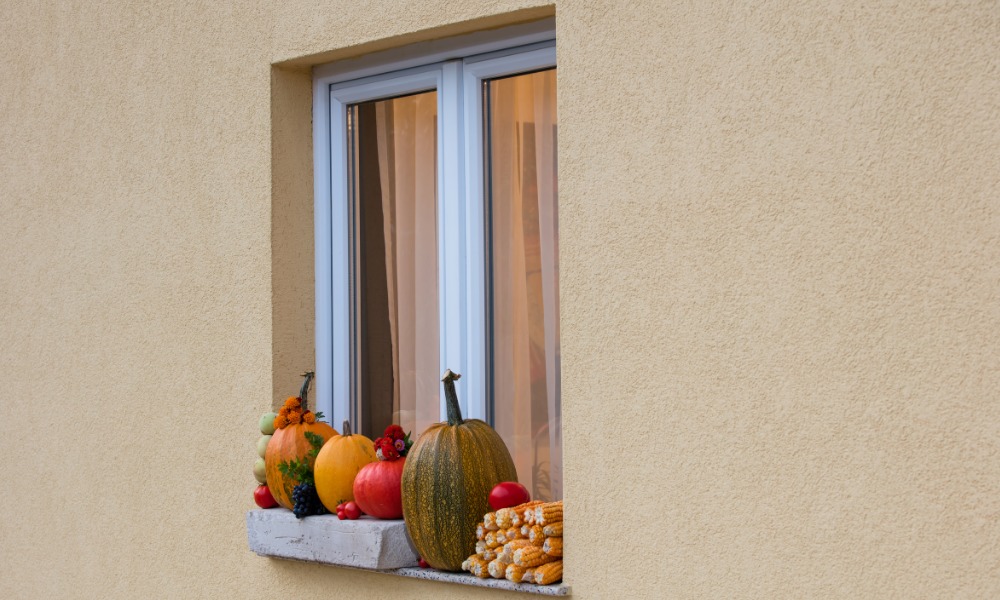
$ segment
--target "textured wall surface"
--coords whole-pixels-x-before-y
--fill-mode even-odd
[[[1000,96],[1000,10],[996,2],[630,2],[559,0],[558,10],[565,509],[573,530],[565,574],[577,598],[994,597],[1000,595]],[[545,14],[552,9],[530,0],[160,2],[3,2],[0,11],[0,438],[6,507],[0,521],[0,595],[11,598],[523,597],[258,557],[248,552],[243,513],[250,507],[256,419],[298,376],[289,372],[311,356],[311,254],[308,66],[317,62]]]

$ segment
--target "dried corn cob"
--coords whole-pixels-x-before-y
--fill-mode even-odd
[[[542,526],[538,525],[533,525],[529,531],[529,539],[533,545],[541,547],[545,541],[545,537]]]
[[[498,555],[497,551],[502,549],[499,547],[492,549],[487,549],[483,552],[482,557],[487,562],[494,560]]]
[[[506,563],[513,562],[513,554],[516,549],[526,547],[531,545],[530,541],[522,538],[509,542],[503,546],[502,551],[497,555],[503,557]]]
[[[558,581],[562,579],[562,560],[557,560],[535,568],[534,579],[534,583],[541,585],[547,585]]]
[[[532,525],[526,523],[526,524],[522,525],[520,530],[521,538],[529,538]]]
[[[489,578],[488,564],[485,560],[481,563],[474,563],[472,570],[472,574],[480,578]]]
[[[562,520],[563,511],[562,513],[563,506],[562,501],[542,504],[534,508],[534,523],[542,526]]]
[[[506,543],[503,548],[512,551],[519,548],[530,546],[531,544],[530,540],[526,538],[517,538]]]
[[[563,521],[559,521],[549,524],[545,525],[543,529],[543,533],[547,536],[563,536]]]
[[[500,545],[496,538],[496,532],[490,530],[486,535],[484,540],[488,548],[494,548]]]
[[[468,565],[467,571],[471,573],[476,574],[477,568],[482,569],[486,569],[488,563],[483,558],[478,555],[472,555],[467,559]],[[463,561],[463,568],[465,567],[465,563]]]
[[[507,537],[505,529],[499,529],[495,534],[495,538],[498,543],[498,545],[502,545],[509,541]]]
[[[526,568],[522,577],[522,582],[529,583],[534,582],[536,569],[533,567],[529,568]]]
[[[499,557],[488,563],[488,572],[491,577],[497,579],[501,579],[505,577],[506,569],[509,563],[504,561]]]
[[[504,532],[508,542],[517,539],[521,537],[520,532],[520,528],[516,527],[510,527]]]
[[[557,557],[563,557],[563,537],[547,537],[542,547],[543,552],[550,556]]]
[[[500,529],[506,529],[512,526],[512,519],[515,512],[513,508],[503,508],[496,511],[495,516],[495,522]]]
[[[496,523],[496,516],[494,512],[489,512],[484,515],[484,521],[483,519],[484,528],[489,531],[494,531],[499,528]]]
[[[485,550],[487,550],[486,542],[484,540],[480,540],[476,542],[475,550],[476,548],[476,554],[482,555]]]
[[[483,540],[487,531],[483,523],[478,523],[476,531],[476,536],[477,540]]]
[[[544,509],[539,507],[535,509],[535,519],[534,524],[544,526],[550,523],[555,523],[562,520],[562,509],[556,509],[550,508]]]
[[[544,553],[540,547],[532,546],[516,549],[513,554],[513,563],[525,567],[535,567],[549,562],[553,559]]]
[[[516,565],[512,563],[507,566],[505,573],[505,578],[510,581],[517,583],[522,583],[526,568]]]
[[[477,556],[478,555],[473,555],[468,558],[464,560],[461,566],[461,570],[466,572],[470,571],[471,567],[471,561],[473,556]]]
[[[526,513],[533,511],[533,508],[542,503],[539,501],[532,501],[518,506],[513,508],[513,515],[511,521],[511,525],[519,527],[525,523],[525,519]]]

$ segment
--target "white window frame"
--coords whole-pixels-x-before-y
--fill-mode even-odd
[[[350,243],[347,108],[349,104],[432,90],[438,93],[438,125],[437,188],[440,369],[449,368],[464,375],[456,384],[464,416],[487,420],[486,297],[485,211],[482,80],[556,67],[554,20],[549,19],[528,24],[419,44],[314,69],[314,102],[316,321],[316,406],[336,424],[348,419],[356,422],[351,377]],[[443,396],[440,392],[440,418],[446,418]]]

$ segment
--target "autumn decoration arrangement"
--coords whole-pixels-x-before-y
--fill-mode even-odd
[[[431,426],[414,442],[399,425],[390,425],[376,441],[352,432],[350,423],[344,420],[341,434],[321,420],[323,415],[307,409],[308,392],[314,373],[306,373],[298,396],[287,398],[278,413],[264,413],[259,424],[262,435],[257,444],[258,458],[253,470],[259,485],[254,492],[255,503],[262,508],[285,507],[300,518],[334,512],[339,519],[357,519],[364,515],[379,519],[404,519],[408,535],[421,558],[419,565],[447,571],[467,571],[481,578],[504,578],[517,583],[549,584],[562,580],[562,502],[531,502],[528,490],[518,483],[515,466],[503,439],[483,420],[462,418],[455,385],[460,376],[448,369],[442,377],[448,420]]]

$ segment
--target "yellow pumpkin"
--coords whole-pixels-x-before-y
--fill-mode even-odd
[[[321,502],[331,513],[335,513],[339,504],[354,500],[353,488],[354,480],[360,470],[368,464],[377,461],[372,440],[363,435],[351,433],[349,421],[343,421],[343,435],[334,435],[325,443],[317,456],[313,467],[316,490]]]

